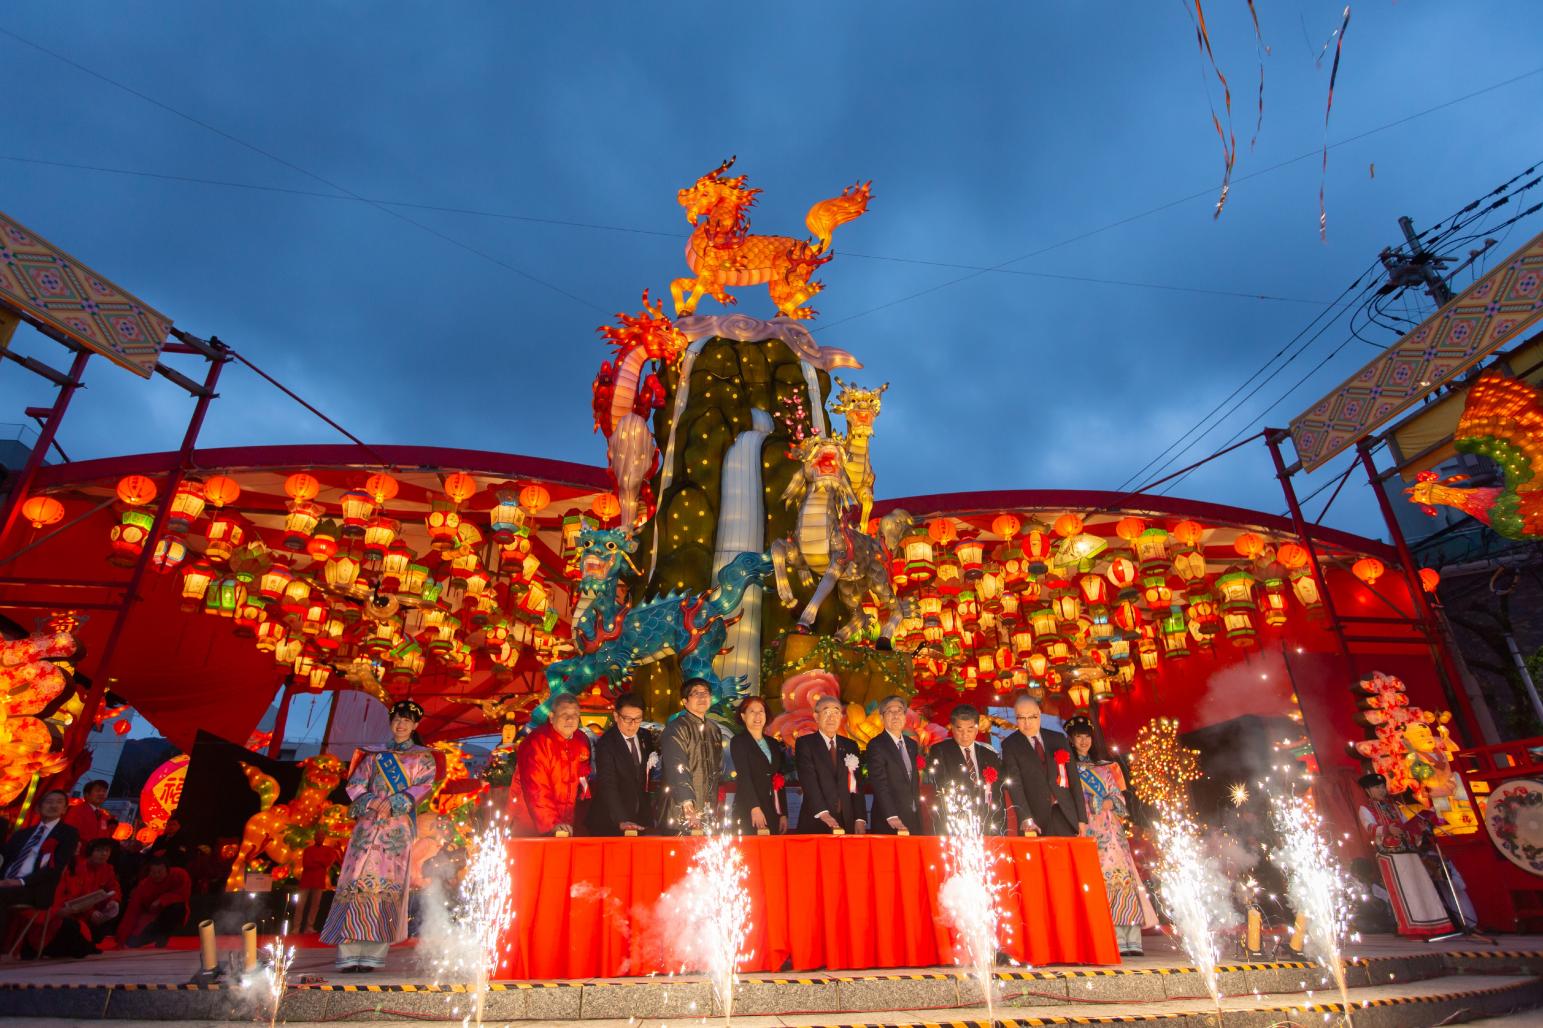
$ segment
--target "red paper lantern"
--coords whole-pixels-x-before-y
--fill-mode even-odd
[[[1378,579],[1385,573],[1385,566],[1383,562],[1373,557],[1363,557],[1355,562],[1352,567],[1353,573],[1369,586],[1373,586]]]
[[[297,472],[286,479],[284,487],[288,495],[294,500],[303,502],[312,500],[319,494],[320,484],[314,476],[304,472]]]
[[[384,473],[376,473],[367,478],[364,487],[365,491],[370,494],[377,506],[383,505],[397,495],[399,490],[399,483],[391,475]]]
[[[22,514],[36,529],[56,523],[64,517],[64,507],[59,501],[49,496],[34,496],[28,498],[22,506]]]
[[[1439,572],[1431,568],[1422,568],[1419,572],[1419,577],[1424,591],[1428,593],[1435,593],[1439,586],[1441,578]]]
[[[217,507],[221,507],[235,502],[241,491],[239,486],[231,477],[220,475],[210,477],[204,483],[204,496],[207,502]]]
[[[1309,560],[1309,554],[1306,548],[1299,543],[1287,542],[1279,546],[1276,553],[1276,559],[1281,565],[1289,570],[1296,570],[1306,566]]]
[[[115,493],[122,502],[131,506],[142,506],[153,500],[157,494],[157,488],[154,481],[142,475],[128,475],[119,480]]]
[[[459,505],[472,497],[478,491],[478,484],[472,476],[463,472],[456,472],[446,477],[444,484],[445,494],[454,502]]]

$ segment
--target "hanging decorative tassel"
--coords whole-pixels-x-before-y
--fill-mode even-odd
[[[1228,81],[1216,62],[1209,37],[1201,0],[1193,0],[1192,16],[1195,23],[1198,47],[1208,60],[1223,89],[1226,128],[1216,111],[1214,103],[1210,103],[1213,125],[1222,143],[1224,159],[1224,176],[1213,217],[1218,219],[1228,197],[1231,176],[1236,158],[1235,137],[1232,130],[1230,92]]]
[[[1258,110],[1255,130],[1250,142],[1250,149],[1252,153],[1262,126],[1262,122],[1264,107],[1264,81],[1265,77],[1264,58],[1271,52],[1269,47],[1264,44],[1257,11],[1254,0],[1247,0],[1248,5],[1256,35],[1256,45],[1259,61]]]
[[[1320,203],[1320,240],[1326,240],[1326,213],[1325,196],[1328,144],[1327,131],[1333,102],[1337,73],[1340,63],[1343,41],[1351,15],[1351,9],[1348,3],[1344,10],[1332,64],[1325,115],[1319,199]]]

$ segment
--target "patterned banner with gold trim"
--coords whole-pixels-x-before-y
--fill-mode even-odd
[[[146,378],[152,375],[172,321],[4,214],[0,212],[0,304],[24,318],[52,330]]]
[[[1540,234],[1356,373],[1342,385],[1291,422],[1290,428],[1295,449],[1304,469],[1313,470],[1376,429],[1543,318],[1543,238]]]

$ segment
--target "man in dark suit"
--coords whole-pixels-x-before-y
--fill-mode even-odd
[[[862,834],[866,828],[866,810],[857,782],[857,770],[860,765],[859,752],[854,741],[836,734],[843,715],[842,702],[836,697],[822,696],[815,706],[815,720],[818,731],[798,739],[795,746],[795,763],[803,795],[797,831],[804,834],[829,834],[837,827],[850,834]]]
[[[906,700],[897,694],[883,698],[878,707],[885,731],[870,741],[865,752],[865,763],[873,798],[871,822],[874,834],[894,834],[903,830],[915,836],[922,833],[918,780],[920,776],[917,742],[903,735],[907,710]]]
[[[1029,696],[1022,696],[1015,702],[1015,714],[1018,730],[1003,742],[1003,760],[1010,797],[1018,814],[1021,833],[1063,837],[1088,834],[1087,815],[1082,788],[1071,760],[1071,747],[1065,735],[1041,728],[1041,711],[1038,702]]]
[[[78,844],[78,832],[62,820],[68,806],[68,794],[62,790],[51,790],[43,794],[38,804],[39,823],[15,832],[0,852],[0,938],[4,938],[8,911],[15,906],[50,907],[61,873],[72,864]]]
[[[956,797],[955,803],[964,803],[980,821],[983,834],[999,834],[1003,831],[1002,766],[999,757],[989,745],[978,741],[980,715],[976,708],[962,703],[950,715],[950,738],[936,743],[930,750],[930,767],[935,788],[933,807],[933,828],[940,834],[949,834],[950,796]]]
[[[641,730],[644,715],[641,701],[631,692],[615,699],[613,724],[595,742],[590,784],[592,797],[587,816],[587,825],[591,834],[599,836],[620,836],[631,830],[640,834],[653,826],[653,816],[647,786],[649,762],[656,749],[647,733]]]

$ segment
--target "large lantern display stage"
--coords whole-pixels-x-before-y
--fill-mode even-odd
[[[555,695],[576,696],[591,730],[605,727],[616,694],[636,691],[654,722],[673,716],[684,676],[708,680],[720,725],[746,696],[765,698],[771,735],[788,745],[813,730],[816,699],[835,694],[845,707],[840,731],[862,747],[882,732],[877,701],[893,693],[909,698],[908,730],[925,749],[943,739],[954,707],[975,705],[1001,737],[1015,695],[1034,695],[1052,719],[1088,714],[1118,753],[1155,734],[1180,732],[1209,776],[1188,798],[1200,817],[1217,814],[1225,791],[1273,773],[1306,783],[1332,831],[1355,835],[1356,778],[1369,766],[1418,769],[1485,921],[1505,923],[1505,890],[1485,881],[1495,861],[1447,767],[1472,727],[1418,577],[1389,545],[1278,515],[1140,493],[1034,490],[949,494],[941,467],[938,494],[887,499],[873,469],[884,464],[883,384],[865,380],[859,357],[821,341],[810,320],[833,231],[865,213],[869,188],[859,184],[809,210],[808,241],[747,234],[752,190],[724,165],[679,194],[693,229],[686,276],[670,284],[674,315],[644,293],[640,309],[600,328],[607,348],[585,405],[607,447],[600,467],[501,453],[408,447],[299,446],[204,450],[76,462],[37,470],[26,511],[40,536],[15,540],[0,601],[15,610],[73,611],[72,629],[88,650],[110,648],[109,687],[185,750],[199,732],[245,740],[278,694],[331,691],[423,705],[422,735],[434,743],[500,733],[502,750],[545,721]],[[783,837],[745,839],[748,970],[882,968],[959,962],[960,938],[939,900],[944,843],[935,838]],[[672,971],[669,926],[651,905],[684,876],[703,839],[524,838],[511,844],[514,911],[502,973],[515,978],[584,978]],[[1013,837],[989,844],[1005,892],[1001,949],[1023,964],[1119,963],[1094,841]],[[698,313],[700,298],[767,283],[776,317]],[[63,752],[79,744],[92,708],[56,741]],[[1132,762],[1138,790],[1167,771]],[[127,605],[121,568],[146,570]],[[308,817],[343,833],[347,820],[310,809]],[[328,737],[355,740],[335,713]],[[276,758],[285,736],[282,711],[270,747]]]

